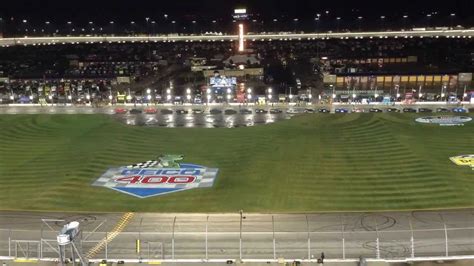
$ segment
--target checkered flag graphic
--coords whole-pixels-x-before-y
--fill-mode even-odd
[[[159,161],[155,160],[150,160],[145,162],[129,165],[127,165],[126,168],[150,168],[157,167],[159,165]]]

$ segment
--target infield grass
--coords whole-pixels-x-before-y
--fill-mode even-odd
[[[289,212],[387,210],[429,208],[474,207],[474,171],[467,167],[458,166],[449,161],[450,156],[474,153],[474,121],[462,126],[445,127],[419,124],[413,121],[422,114],[382,114],[304,115],[273,124],[244,128],[157,128],[126,126],[105,115],[39,115],[0,115],[0,209],[94,211],[235,212],[242,209],[247,212]],[[105,188],[90,186],[107,168],[155,159],[161,153],[186,155],[184,161],[220,169],[213,188],[197,189],[144,199],[140,199]]]

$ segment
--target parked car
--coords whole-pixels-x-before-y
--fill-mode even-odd
[[[141,114],[142,112],[142,110],[138,109],[132,109],[128,112],[131,114]]]
[[[151,107],[147,108],[145,108],[144,111],[144,113],[149,114],[155,114],[159,111],[155,108]]]
[[[436,112],[445,113],[451,112],[450,111],[450,110],[446,108],[438,108],[437,107]]]
[[[258,114],[260,114],[267,113],[267,110],[263,109],[255,109],[255,113]]]
[[[309,108],[305,108],[307,109],[304,109],[304,113],[314,113],[315,112],[314,109]]]
[[[237,114],[237,111],[233,109],[227,109],[223,112],[227,115],[232,115]]]
[[[270,109],[270,113],[273,114],[278,114],[282,113],[282,110],[278,109]]]
[[[452,111],[455,113],[467,113],[467,110],[461,107],[455,107],[457,108],[453,108]]]
[[[252,114],[252,111],[249,109],[241,109],[240,112],[240,114]]]
[[[418,111],[420,113],[431,113],[432,111],[432,109],[426,108],[419,108]]]
[[[193,109],[192,112],[194,114],[200,114],[204,113],[204,111],[200,109]]]
[[[222,112],[222,110],[218,109],[211,109],[210,112],[210,114],[221,114]]]
[[[396,108],[387,108],[386,111],[389,112],[400,112],[400,109]]]
[[[176,112],[176,114],[188,114],[188,111],[183,109],[177,109]]]
[[[380,109],[376,108],[371,108],[370,107],[369,112],[378,113],[384,112]]]
[[[326,108],[319,108],[318,111],[320,113],[330,113],[330,110]]]
[[[296,114],[300,113],[300,111],[296,109],[290,109],[286,110],[286,113],[289,114]]]
[[[163,109],[159,112],[161,112],[161,114],[166,115],[172,114],[174,112],[172,110],[168,109]]]
[[[335,113],[349,113],[349,110],[346,108],[336,108],[335,111]]]
[[[364,111],[364,109],[360,108],[353,108],[352,111],[352,113],[363,113]]]
[[[115,108],[114,111],[115,114],[126,114],[128,110],[124,108]]]
[[[403,112],[406,113],[416,113],[416,109],[412,108],[403,108]]]

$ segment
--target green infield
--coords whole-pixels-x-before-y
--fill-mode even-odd
[[[474,122],[469,122],[464,126],[441,126],[415,123],[414,119],[422,114],[380,114],[304,115],[273,124],[244,128],[155,128],[126,126],[105,115],[42,115],[0,115],[0,209],[90,211],[207,212],[236,212],[241,209],[247,212],[297,212],[383,210],[462,207],[474,207],[474,171],[469,167],[457,165],[450,161],[451,156],[474,153]],[[155,159],[160,154],[184,154],[184,161],[220,169],[213,188],[197,189],[141,199],[105,188],[90,185],[109,168]]]

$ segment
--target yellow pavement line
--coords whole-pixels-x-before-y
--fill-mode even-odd
[[[106,237],[105,237],[100,241],[92,248],[87,252],[86,257],[87,259],[91,259],[93,257],[103,249],[105,248],[106,244],[110,243],[119,233],[123,231],[125,227],[129,224],[130,220],[134,217],[134,213],[129,212],[124,214],[116,225],[111,232],[108,233]]]
[[[160,265],[161,263],[161,261],[149,261],[148,264],[153,265]]]
[[[16,258],[18,259],[14,259],[14,262],[25,263],[36,263],[39,261],[36,259],[32,259],[20,258]]]

